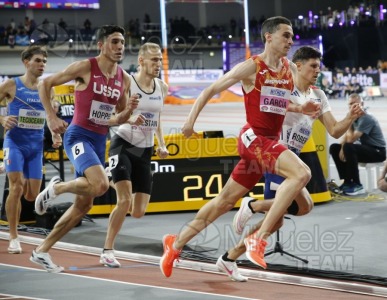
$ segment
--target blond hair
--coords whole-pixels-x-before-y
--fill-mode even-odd
[[[148,54],[153,54],[158,51],[162,49],[160,47],[158,44],[150,42],[146,42],[148,43],[144,43],[140,48],[138,54],[139,58],[141,56],[145,56]]]

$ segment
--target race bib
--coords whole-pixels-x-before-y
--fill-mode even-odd
[[[99,102],[101,101],[92,100],[92,102],[89,116],[89,120],[94,123],[100,125],[107,126],[110,119],[114,111],[115,105],[114,105],[107,103]]]
[[[301,151],[302,148],[309,138],[311,134],[312,129],[310,125],[305,123],[294,125],[290,133],[288,141],[288,145],[297,149]]]
[[[276,114],[285,115],[287,110],[288,105],[290,96],[290,91],[285,89],[268,86],[262,86],[260,98],[260,110],[263,112],[273,113]]]
[[[241,135],[241,139],[246,148],[248,148],[251,144],[257,137],[254,133],[252,129],[251,128],[247,130]]]
[[[119,160],[118,154],[116,155],[112,155],[114,156],[109,157],[109,170],[111,170],[115,168],[116,168],[117,165]]]
[[[78,158],[81,155],[85,153],[85,151],[84,146],[82,142],[76,144],[71,147],[72,154],[74,158],[74,160]]]
[[[141,116],[142,114],[145,118],[144,124],[140,125],[140,128],[143,130],[149,130],[149,129],[153,130],[157,128],[158,127],[159,115],[160,114],[157,114],[149,112],[141,112]]]
[[[18,121],[18,125],[16,125],[20,128],[31,129],[37,129],[35,130],[43,129],[45,122],[46,117],[45,116],[45,111],[34,110],[26,109],[20,109],[19,112]]]

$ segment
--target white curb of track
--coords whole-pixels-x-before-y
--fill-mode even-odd
[[[256,280],[261,280],[279,283],[319,288],[330,290],[340,291],[358,294],[387,297],[387,288],[359,283],[352,283],[325,279],[291,275],[280,273],[243,268],[239,267],[240,274]],[[215,264],[186,260],[182,260],[174,265],[177,268],[214,273],[220,274]],[[121,259],[147,263],[152,264],[159,264],[160,257],[135,253],[114,250],[116,258]],[[101,248],[85,246],[62,242],[57,242],[54,248],[81,253],[91,254],[99,256],[102,250]],[[20,241],[28,244],[37,245],[41,243],[43,239],[35,237],[25,236],[19,234]],[[0,239],[8,240],[9,236],[8,232],[0,231]]]

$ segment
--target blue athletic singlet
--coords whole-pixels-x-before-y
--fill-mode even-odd
[[[42,173],[43,145],[44,134],[45,112],[37,90],[30,89],[25,86],[19,77],[14,79],[16,87],[15,96],[13,100],[8,105],[7,116],[17,116],[18,120],[18,125],[6,132],[4,143],[4,161],[7,172],[23,172],[25,178],[42,179]]]

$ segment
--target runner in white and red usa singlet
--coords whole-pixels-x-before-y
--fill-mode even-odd
[[[108,122],[114,111],[115,107],[123,92],[124,85],[123,82],[123,71],[121,67],[117,65],[117,73],[112,77],[107,79],[106,77],[99,68],[96,58],[90,58],[90,72],[91,74],[89,83],[85,90],[75,90],[75,109],[73,118],[71,123],[99,134],[108,134]]]
[[[97,31],[97,44],[99,51],[99,55],[93,58],[72,63],[62,71],[45,78],[39,88],[39,93],[45,110],[47,114],[47,123],[50,131],[56,134],[64,134],[64,147],[67,155],[74,167],[76,179],[64,182],[57,176],[54,176],[46,187],[37,197],[35,203],[35,212],[40,215],[45,213],[49,204],[59,195],[65,193],[71,193],[76,195],[74,203],[57,222],[53,229],[43,242],[33,251],[30,260],[39,265],[47,271],[54,273],[62,272],[64,268],[53,263],[48,252],[56,242],[78,224],[92,206],[95,197],[103,195],[109,189],[109,181],[104,167],[105,161],[106,138],[109,126],[119,125],[127,122],[138,104],[138,96],[129,97],[130,83],[129,75],[117,65],[123,58],[125,46],[125,31],[122,27],[114,25],[104,25]],[[75,81],[75,104],[73,121],[68,128],[66,122],[58,118],[49,101],[50,92],[54,86],[65,84],[71,81]]]

